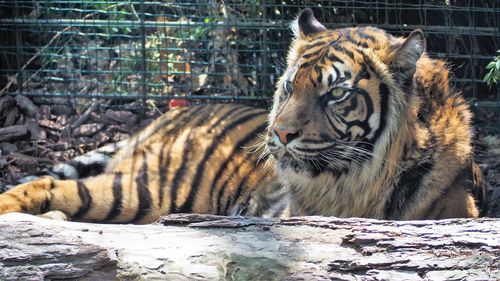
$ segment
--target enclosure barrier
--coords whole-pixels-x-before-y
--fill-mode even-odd
[[[485,67],[500,47],[500,0],[472,1],[429,0],[397,1],[360,1],[350,0],[328,1],[159,1],[17,0],[0,1],[0,94],[13,93],[39,97],[47,103],[57,102],[58,98],[110,98],[125,102],[129,100],[149,100],[160,105],[173,98],[235,102],[266,102],[270,100],[277,79],[284,69],[286,50],[291,38],[289,24],[302,8],[311,7],[320,21],[330,28],[371,25],[377,26],[397,35],[406,35],[418,27],[424,31],[430,56],[447,60],[454,72],[453,82],[477,107],[500,107],[499,86],[489,87],[482,81],[486,72]]]

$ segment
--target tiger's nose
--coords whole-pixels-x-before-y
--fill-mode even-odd
[[[281,143],[285,145],[297,138],[301,135],[301,130],[292,128],[282,128],[278,126],[274,126],[274,132],[278,137]]]

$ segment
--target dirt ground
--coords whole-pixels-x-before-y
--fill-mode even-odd
[[[74,106],[70,102],[62,100],[51,105],[36,105],[29,99],[19,95],[15,96],[5,96],[0,98],[0,193],[3,187],[29,175],[42,175],[54,165],[67,160],[108,143],[112,143],[127,138],[133,133],[144,127],[161,114],[162,110],[156,109],[147,110],[141,109],[138,103],[125,105],[114,105],[109,103],[87,102],[87,106]],[[492,114],[481,112],[476,113],[477,131],[475,141],[476,151],[475,158],[482,170],[489,187],[490,216],[500,217],[500,122]]]

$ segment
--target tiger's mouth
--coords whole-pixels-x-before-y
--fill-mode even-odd
[[[291,170],[295,173],[311,177],[315,177],[324,172],[331,170],[331,168],[328,162],[322,159],[315,159],[301,158],[296,155],[294,155],[289,152],[285,152],[281,157],[274,157],[277,159],[279,168],[284,171]]]
[[[300,147],[296,146],[290,147],[284,147],[270,146],[271,153],[277,162],[279,169],[284,172],[293,172],[304,176],[315,177],[326,172],[337,175],[345,172],[355,164],[359,164],[358,161],[352,161],[357,158],[347,149],[343,149],[343,146],[336,144],[330,144],[328,145],[321,145],[322,149],[313,149],[305,147]]]

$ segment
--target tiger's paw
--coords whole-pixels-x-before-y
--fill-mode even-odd
[[[61,211],[55,210],[53,211],[51,211],[38,215],[38,217],[55,220],[62,221],[70,221],[70,217],[65,213]]]
[[[26,212],[25,208],[22,206],[16,196],[6,193],[2,193],[4,194],[0,194],[0,215],[8,213],[17,212]]]
[[[31,182],[23,183],[1,194],[0,195],[0,214],[15,212],[20,212],[24,213],[37,214],[41,212],[48,203],[50,196],[50,191],[53,187],[53,179],[49,177],[43,177]]]

